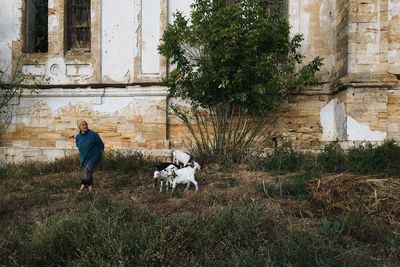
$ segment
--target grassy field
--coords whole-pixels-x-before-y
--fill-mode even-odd
[[[275,150],[269,157],[254,159],[253,164],[244,164],[236,167],[208,164],[196,175],[200,188],[197,194],[193,188],[185,192],[183,187],[173,194],[166,192],[159,193],[153,186],[152,174],[155,163],[136,153],[126,154],[107,154],[95,175],[95,194],[76,194],[80,181],[77,157],[64,158],[52,163],[3,164],[0,175],[0,265],[9,266],[400,266],[400,183],[400,165],[395,164],[400,158],[400,147],[390,142],[378,147],[360,147],[346,153],[334,147],[329,147],[318,154],[303,153],[290,149]]]

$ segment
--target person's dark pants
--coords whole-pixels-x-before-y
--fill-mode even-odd
[[[83,170],[82,185],[86,186],[87,187],[93,185],[93,174],[95,167],[96,166],[86,165]]]

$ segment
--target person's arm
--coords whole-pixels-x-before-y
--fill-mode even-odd
[[[79,133],[75,135],[75,140],[76,146],[78,149],[78,137]]]
[[[100,137],[99,134],[95,133],[95,137],[98,144],[101,150],[104,151],[104,143]]]

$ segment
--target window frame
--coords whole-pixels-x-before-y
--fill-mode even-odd
[[[32,16],[32,15],[36,16],[29,6],[29,4],[34,5],[34,0],[24,0],[23,3],[24,12],[23,13],[23,20],[24,24],[23,31],[23,37],[22,52],[28,54],[45,54],[49,52],[49,40],[48,21],[49,13],[48,0],[45,0],[47,4],[46,15],[45,23],[44,23],[46,31],[46,39],[45,37],[46,46],[44,50],[40,50],[36,48],[36,44],[32,44],[32,42],[36,42],[35,40],[37,36],[32,37],[27,35],[35,33],[31,33],[37,30],[28,20],[29,20],[28,16]],[[36,23],[36,17],[33,21]],[[29,28],[34,27],[31,29]]]
[[[66,0],[65,3],[65,51],[68,52],[87,52],[87,53],[91,52],[92,47],[92,43],[91,39],[92,35],[92,26],[91,17],[92,1],[88,0],[88,6],[75,6],[73,2],[77,0]],[[88,8],[87,21],[87,26],[73,26],[73,6],[83,8],[81,9]],[[88,41],[88,47],[74,47],[74,42],[72,41],[74,29],[86,28],[86,32]]]

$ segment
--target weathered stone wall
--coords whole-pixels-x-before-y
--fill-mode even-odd
[[[166,107],[167,93],[164,87],[130,87],[126,89],[113,88],[95,89],[54,89],[40,90],[35,94],[27,94],[20,98],[18,104],[13,106],[15,115],[11,124],[2,136],[1,145],[6,148],[4,156],[7,160],[19,160],[29,159],[40,155],[46,159],[51,159],[57,154],[61,156],[76,150],[74,138],[78,130],[76,123],[78,119],[83,118],[87,120],[90,128],[99,133],[106,144],[106,150],[122,148],[129,148],[147,151],[158,150],[159,155],[170,146],[167,139],[166,116]],[[89,91],[91,97],[87,97]]]
[[[25,0],[5,0],[0,3],[1,9],[0,51],[2,52],[0,62],[0,69],[4,70],[10,66],[7,74],[11,74],[11,68],[15,68],[21,56],[24,57],[22,72],[38,77],[36,81],[43,85],[58,85],[134,83],[159,83],[166,70],[166,60],[158,54],[157,48],[163,32],[167,26],[169,13],[168,6],[168,0],[121,0],[117,2],[110,0],[91,0],[91,52],[66,51],[65,44],[65,12],[66,5],[65,1],[48,0],[48,53],[24,53],[25,23]]]
[[[168,112],[166,107],[171,100],[166,91],[159,83],[166,72],[168,63],[156,52],[159,40],[168,22],[172,21],[174,11],[179,10],[188,15],[191,1],[171,0],[93,0],[91,13],[91,53],[64,51],[64,15],[65,1],[49,0],[49,53],[22,54],[24,34],[24,0],[3,0],[0,4],[0,69],[4,70],[11,64],[14,69],[21,54],[26,57],[21,69],[26,73],[43,78],[37,95],[26,92],[21,98],[13,100],[16,115],[1,140],[2,146],[0,155],[8,160],[49,159],[75,152],[76,119],[86,118],[92,128],[100,133],[108,149],[132,148],[158,154],[168,154],[169,149],[183,146],[189,135],[185,126]],[[290,142],[297,147],[307,149],[317,149],[329,142],[340,141],[344,146],[363,141],[380,142],[386,138],[393,138],[400,141],[400,84],[397,78],[400,74],[400,0],[288,0],[288,14],[293,34],[300,33],[304,35],[301,51],[306,55],[305,64],[317,56],[324,57],[324,65],[318,75],[323,83],[320,87],[311,88],[290,99],[288,112],[279,120],[274,129],[276,133],[272,145]],[[6,70],[6,77],[10,75],[12,67]]]

